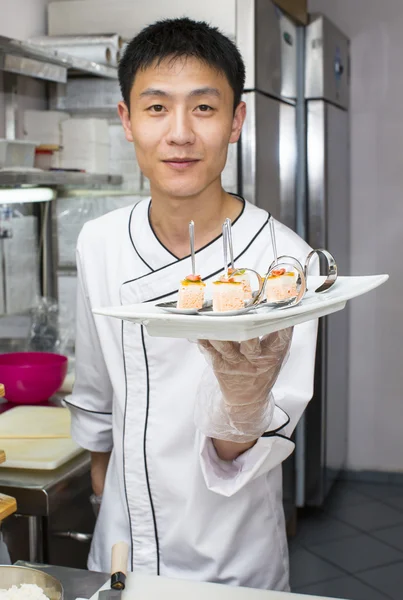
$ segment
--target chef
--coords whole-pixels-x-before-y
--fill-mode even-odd
[[[240,344],[227,342],[193,342],[183,339],[150,337],[143,326],[91,314],[93,307],[130,304],[175,299],[180,281],[192,270],[189,254],[188,222],[195,221],[197,267],[204,281],[209,282],[223,269],[221,226],[228,216],[231,220],[236,264],[265,272],[273,259],[270,240],[269,214],[240,197],[227,193],[220,184],[229,145],[238,141],[245,118],[245,104],[241,100],[245,74],[243,61],[235,45],[212,26],[185,18],[158,22],[142,30],[128,45],[118,69],[123,100],[118,109],[127,140],[133,144],[141,170],[150,181],[150,198],[85,224],[77,244],[78,293],[76,355],[76,382],[69,402],[72,418],[72,434],[77,443],[91,452],[94,497],[101,503],[88,563],[89,569],[109,571],[112,544],[124,539],[130,546],[129,569],[139,572],[275,590],[289,590],[288,556],[282,500],[282,463],[295,449],[290,436],[312,395],[316,330],[315,321]],[[310,249],[295,233],[276,221],[278,251],[304,261]]]

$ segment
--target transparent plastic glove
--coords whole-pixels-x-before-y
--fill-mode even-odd
[[[207,436],[216,439],[238,442],[250,442],[260,437],[268,428],[272,419],[274,408],[274,401],[270,393],[288,356],[292,338],[293,329],[289,328],[260,338],[239,343],[233,342],[208,341],[200,340],[199,345],[211,368],[206,368],[199,386],[195,411],[196,426]]]

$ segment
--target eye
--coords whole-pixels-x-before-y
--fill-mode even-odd
[[[197,108],[202,112],[210,112],[214,110],[211,106],[204,104],[197,106]]]
[[[157,105],[153,105],[147,109],[152,112],[156,112],[158,113],[163,112],[164,108],[162,105],[161,105],[155,104]]]

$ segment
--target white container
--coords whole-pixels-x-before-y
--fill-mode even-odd
[[[109,128],[107,119],[95,118],[70,118],[63,121],[61,125],[62,131],[62,143],[65,148],[67,144],[86,144],[90,142],[101,144],[109,144]]]
[[[32,168],[34,165],[35,153],[35,149],[38,144],[37,142],[22,140],[12,140],[0,139],[0,169],[5,169],[9,167],[21,167]]]
[[[69,118],[69,114],[61,111],[51,111],[31,110],[32,109],[24,111],[24,137],[27,139],[35,139],[39,140],[40,144],[53,145],[60,146],[62,142],[61,137],[61,123]]]
[[[89,173],[97,173],[106,174],[109,170],[109,145],[104,144],[88,143],[79,144],[66,142],[60,153],[60,168],[67,169],[78,169],[83,170]]]

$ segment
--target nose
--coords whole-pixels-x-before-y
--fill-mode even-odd
[[[181,146],[184,145],[193,144],[195,140],[195,136],[191,124],[191,119],[186,110],[180,106],[170,114],[169,129],[167,139],[168,144]]]

